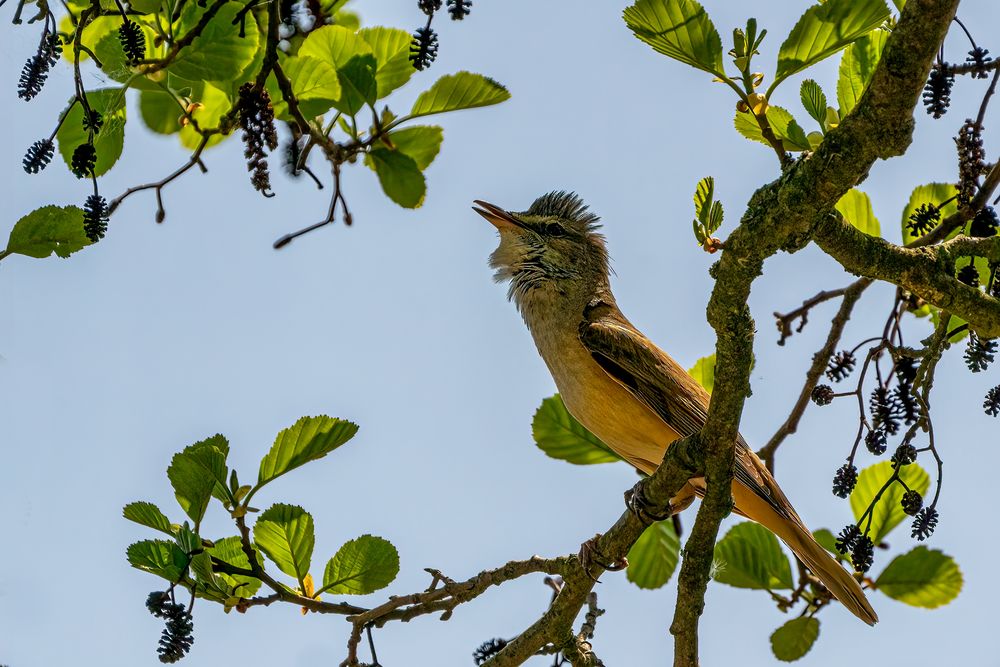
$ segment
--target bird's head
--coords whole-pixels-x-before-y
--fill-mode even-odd
[[[568,296],[591,292],[607,283],[608,258],[603,236],[598,233],[598,219],[575,193],[556,191],[541,196],[524,212],[511,212],[477,199],[473,209],[496,227],[500,237],[500,244],[490,257],[490,266],[496,270],[496,281],[510,281],[509,296],[521,309],[532,296]]]

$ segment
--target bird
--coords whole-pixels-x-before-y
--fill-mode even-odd
[[[572,416],[640,472],[649,475],[658,467],[671,443],[700,431],[706,421],[710,395],[675,360],[646,337],[621,313],[611,289],[609,256],[597,217],[576,193],[555,190],[536,199],[525,212],[511,212],[481,200],[475,200],[473,210],[490,222],[499,232],[499,244],[488,260],[497,282],[508,282],[508,297],[520,312],[567,408]],[[848,610],[870,626],[879,620],[856,578],[816,541],[772,475],[741,435],[737,437],[732,492],[735,512],[762,525],[779,537]],[[694,477],[670,500],[669,514],[683,510],[705,491],[704,477]]]

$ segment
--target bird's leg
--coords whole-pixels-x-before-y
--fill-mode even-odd
[[[690,500],[684,502],[686,498],[676,505],[669,502],[665,508],[649,502],[644,493],[644,487],[645,479],[638,482],[624,494],[626,507],[646,525],[665,520],[684,509],[693,499],[693,493]]]
[[[629,563],[626,557],[622,557],[612,562],[597,549],[597,542],[603,536],[599,533],[592,538],[584,542],[581,546],[578,556],[584,570],[593,581],[598,582],[598,578],[591,575],[590,570],[592,565],[597,565],[605,570],[612,571],[620,571],[626,569]]]

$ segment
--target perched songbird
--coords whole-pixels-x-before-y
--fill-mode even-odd
[[[510,282],[508,295],[521,313],[570,413],[629,463],[645,474],[653,473],[673,441],[701,430],[706,420],[710,395],[673,359],[642,334],[620,312],[610,288],[608,255],[603,237],[598,232],[598,220],[574,193],[554,192],[540,197],[524,213],[512,213],[477,199],[475,210],[498,229],[501,243],[489,259],[497,280]],[[878,619],[857,581],[814,539],[764,464],[741,437],[737,440],[732,491],[736,513],[760,523],[777,535],[850,611],[870,625]],[[679,512],[705,491],[705,478],[693,478],[671,502],[670,512]]]

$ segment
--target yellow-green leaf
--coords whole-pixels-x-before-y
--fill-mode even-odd
[[[811,150],[809,140],[790,112],[780,106],[768,105],[766,112],[766,117],[773,132],[778,139],[782,140],[784,149],[790,151],[798,151]],[[734,126],[740,134],[749,139],[770,146],[764,137],[756,119],[753,114],[736,111]]]
[[[626,573],[628,580],[643,589],[656,589],[666,585],[678,564],[680,541],[674,530],[672,520],[657,522],[649,526],[631,548],[627,556],[629,563]]]
[[[695,364],[688,372],[707,392],[711,393],[714,387],[715,353],[698,359]]]
[[[910,605],[925,608],[935,608],[948,604],[958,596],[963,586],[963,576],[956,562],[950,557],[940,551],[918,546],[909,552],[896,557],[879,576],[875,584],[876,589],[892,598]]]
[[[532,432],[536,445],[550,457],[582,465],[615,462],[621,460],[608,446],[576,420],[567,410],[558,393],[544,400],[536,412],[532,422]]]
[[[889,34],[886,30],[875,30],[855,41],[850,47],[844,50],[840,65],[837,86],[837,95],[840,116],[844,117],[852,111],[861,97],[876,67]]]
[[[291,426],[279,432],[270,450],[261,461],[258,478],[258,488],[278,477],[308,462],[322,458],[352,438],[358,430],[358,426],[352,422],[321,415],[316,417],[302,417]]]
[[[376,76],[377,86],[377,97],[381,99],[387,96],[396,89],[405,84],[416,71],[409,57],[409,49],[412,39],[411,35],[403,30],[381,26],[358,30],[358,34],[371,48],[377,62]]]
[[[907,244],[916,239],[908,227],[910,217],[921,205],[931,204],[939,207],[941,221],[957,211],[957,205],[954,199],[958,189],[951,183],[931,183],[923,185],[917,186],[912,192],[909,200],[902,213],[901,224],[903,243]],[[942,202],[951,199],[948,204],[941,206]]]
[[[324,573],[322,592],[337,594],[365,595],[386,587],[394,580],[399,571],[399,557],[396,548],[385,539],[370,535],[363,535],[344,544],[327,564]]]
[[[826,58],[881,25],[890,16],[888,8],[883,0],[826,0],[807,9],[780,47],[775,79],[768,91],[768,95],[784,79]]]
[[[789,560],[782,550],[776,537],[768,530],[755,522],[744,522],[734,525],[715,546],[715,580],[735,587],[773,590],[794,588]]]
[[[254,58],[257,52],[260,35],[257,24],[251,15],[246,17],[244,37],[240,35],[240,20],[236,17],[241,7],[236,3],[229,3],[222,6],[217,13],[188,47],[181,50],[175,61],[170,65],[168,71],[186,79],[210,81],[225,83],[237,79]],[[199,7],[197,2],[188,2],[184,6],[179,20],[174,30],[177,39],[182,40],[198,23],[205,10]]]
[[[315,536],[312,516],[299,506],[284,504],[275,504],[260,514],[253,528],[254,540],[262,552],[277,565],[281,571],[301,582],[308,573],[315,540]]]
[[[489,77],[465,71],[461,71],[455,74],[442,76],[430,88],[419,95],[409,114],[414,117],[497,104],[510,98],[510,94],[504,86]]]
[[[383,190],[386,195],[396,203],[405,208],[417,208],[422,205],[426,191],[426,181],[414,158],[399,151],[380,147],[370,150],[368,157],[373,165]]]
[[[876,545],[907,516],[901,507],[901,499],[905,490],[899,483],[893,483],[882,495],[872,514],[869,536]],[[893,474],[891,461],[884,461],[868,467],[861,471],[856,485],[850,496],[850,505],[855,518],[859,520],[879,491]],[[900,478],[911,489],[925,496],[930,483],[929,475],[919,464],[913,463],[900,468]],[[868,520],[860,525],[863,530]]]
[[[722,46],[720,37],[704,8],[695,0],[638,0],[635,4],[625,9],[624,18],[626,24],[636,37],[664,55],[721,78],[725,76],[722,58]]]
[[[782,625],[771,635],[770,639],[773,653],[778,660],[789,662],[795,661],[807,654],[814,644],[818,637],[820,628],[819,620],[814,617],[802,616],[791,620]]]
[[[835,207],[851,225],[868,235],[880,237],[880,224],[873,211],[871,203],[867,194],[852,188],[838,202]]]
[[[152,503],[139,501],[128,504],[123,509],[123,515],[126,519],[159,531],[173,537],[174,534],[169,520],[156,505]]]
[[[91,243],[84,230],[83,210],[75,206],[61,207],[50,205],[35,210],[19,219],[11,230],[6,248],[0,255],[14,253],[36,258],[46,258],[54,253],[60,257],[65,258]]]
[[[374,55],[372,47],[355,31],[339,25],[330,25],[321,27],[309,33],[300,47],[297,55],[313,57],[329,64],[335,69],[339,69],[357,55]]]

